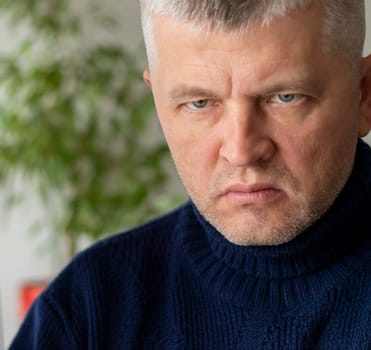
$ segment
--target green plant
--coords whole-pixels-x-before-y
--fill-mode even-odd
[[[72,10],[70,2],[59,0],[13,0],[0,2],[0,8],[7,11],[15,24],[26,23],[29,35],[21,37],[19,46],[13,51],[0,57],[1,100],[0,105],[0,182],[19,174],[36,185],[36,189],[54,226],[54,238],[65,238],[70,256],[76,253],[79,237],[86,235],[95,240],[103,235],[138,224],[174,205],[177,199],[163,192],[168,178],[165,168],[169,158],[168,150],[164,142],[153,137],[154,117],[153,102],[149,91],[143,87],[141,66],[139,56],[128,51],[118,44],[89,42],[83,31],[83,20]],[[113,23],[112,18],[105,18],[104,23]],[[103,22],[99,20],[96,25],[101,26]]]

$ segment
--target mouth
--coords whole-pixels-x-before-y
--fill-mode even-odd
[[[228,187],[223,193],[223,197],[227,199],[231,204],[243,205],[247,205],[268,204],[273,202],[279,198],[283,193],[283,191],[270,184],[257,184],[252,185],[236,184]]]

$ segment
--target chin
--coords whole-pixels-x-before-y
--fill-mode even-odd
[[[297,237],[302,232],[297,232],[292,234],[288,234],[287,232],[280,234],[277,233],[273,234],[262,234],[261,232],[254,234],[250,232],[247,234],[233,235],[229,235],[222,232],[222,235],[230,242],[236,245],[245,246],[276,246],[287,243]]]
[[[317,221],[320,215],[307,215],[303,216],[299,215],[296,219],[284,222],[281,220],[277,220],[278,224],[262,219],[257,223],[253,225],[251,223],[244,222],[239,224],[238,226],[225,223],[222,226],[217,223],[212,223],[223,236],[229,241],[234,244],[244,246],[276,246],[287,243],[294,239],[301,234],[316,221]]]

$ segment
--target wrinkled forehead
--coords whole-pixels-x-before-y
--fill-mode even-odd
[[[201,42],[200,51],[205,46],[213,45],[216,50],[226,39],[230,42],[231,50],[233,50],[233,42],[240,43],[242,39],[248,35],[249,40],[245,41],[246,47],[254,47],[265,44],[258,41],[263,37],[283,42],[295,39],[299,36],[303,41],[315,40],[320,43],[324,26],[323,13],[323,8],[318,3],[309,7],[295,10],[290,16],[279,16],[275,17],[268,23],[259,18],[242,28],[228,28],[219,26],[213,22],[207,22],[197,21],[190,19],[180,19],[170,15],[152,14],[152,27],[153,39],[157,42],[156,47],[161,42],[166,47],[171,38],[173,43],[184,42],[189,38],[189,46],[196,42]],[[168,54],[172,50],[167,50]]]
[[[153,41],[160,36],[156,31],[156,26],[167,20],[169,22],[178,23],[179,27],[186,25],[190,32],[197,32],[201,35],[206,37],[211,34],[223,34],[228,33],[231,38],[237,37],[245,33],[262,30],[268,30],[274,22],[287,22],[288,25],[295,22],[296,18],[312,17],[314,22],[316,22],[315,27],[319,25],[323,30],[324,16],[324,11],[321,1],[295,1],[296,7],[292,7],[289,13],[284,12],[290,10],[287,8],[278,10],[273,8],[264,16],[261,11],[246,17],[242,19],[236,16],[233,21],[229,21],[221,15],[215,16],[205,14],[205,16],[193,16],[168,10],[161,11],[161,9],[150,14],[151,20],[147,22],[147,27],[145,28],[145,35],[152,37],[147,39],[145,44],[154,46]],[[305,28],[309,31],[313,29],[313,23],[305,21],[301,23],[301,27]],[[178,31],[176,26],[173,26],[171,34],[176,36]]]
[[[287,22],[289,26],[296,19],[311,16],[314,21],[303,21],[300,26],[302,29],[310,31],[320,28],[320,32],[318,32],[318,41],[322,50],[332,53],[334,53],[347,59],[349,63],[358,69],[361,55],[357,56],[359,51],[357,42],[362,39],[347,42],[357,34],[334,33],[330,27],[327,18],[328,14],[322,1],[318,0],[310,0],[299,3],[295,1],[296,5],[285,12],[280,11],[276,8],[266,13],[268,15],[262,18],[261,11],[249,17],[242,22],[234,22],[240,24],[232,26],[227,24],[219,18],[196,16],[189,19],[187,16],[170,9],[165,10],[154,8],[154,13],[150,14],[150,20],[143,22],[144,35],[146,43],[147,55],[150,68],[156,62],[158,53],[156,48],[157,46],[156,42],[159,37],[155,35],[156,30],[155,26],[156,18],[170,18],[180,24],[186,24],[190,30],[197,31],[204,37],[211,33],[224,32],[228,32],[232,38],[247,32],[270,29],[277,22]],[[178,29],[173,27],[171,35],[177,35]]]

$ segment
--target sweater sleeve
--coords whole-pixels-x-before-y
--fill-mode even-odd
[[[35,302],[31,308],[12,343],[11,344],[9,350],[25,350],[23,349],[33,350],[56,349],[54,350],[76,349],[78,348],[72,330],[68,328],[56,303],[50,298],[43,293]]]

